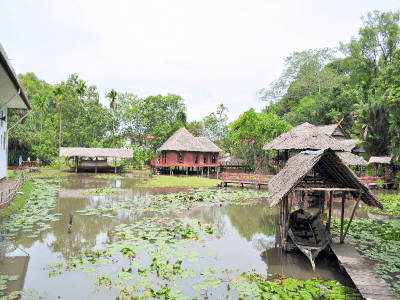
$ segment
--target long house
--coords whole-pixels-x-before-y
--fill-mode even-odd
[[[194,137],[186,128],[182,127],[173,135],[156,151],[160,153],[160,157],[151,159],[151,167],[156,169],[156,171],[168,171],[173,174],[173,168],[181,168],[186,170],[187,174],[191,168],[192,172],[196,167],[196,171],[203,173],[205,169],[208,173],[212,170],[217,170],[219,163],[219,154],[223,151],[206,137]]]

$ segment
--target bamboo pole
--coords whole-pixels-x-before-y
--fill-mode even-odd
[[[333,191],[330,191],[329,194],[329,215],[328,220],[327,229],[330,233],[331,223],[332,209],[333,195]]]

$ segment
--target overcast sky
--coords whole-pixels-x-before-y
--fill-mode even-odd
[[[33,1],[12,0],[2,2],[0,9],[0,41],[17,73],[33,72],[48,83],[55,84],[67,79],[70,74],[76,73],[89,84],[97,86],[103,104],[109,105],[104,95],[113,88],[118,92],[127,92],[136,94],[142,98],[152,95],[172,93],[182,96],[186,103],[189,121],[198,120],[216,110],[221,102],[229,109],[229,120],[233,121],[242,113],[252,107],[259,112],[267,103],[256,100],[256,92],[278,78],[284,67],[284,58],[294,51],[303,51],[311,48],[338,47],[339,41],[348,42],[351,36],[357,36],[359,28],[362,24],[360,17],[376,9],[382,11],[397,10],[400,6],[400,1],[336,0],[325,0],[235,1],[202,0],[196,1],[155,0],[103,1],[99,0]]]

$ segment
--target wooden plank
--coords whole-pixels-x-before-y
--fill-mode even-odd
[[[348,188],[328,188],[330,187],[322,188],[315,188],[309,187],[311,188],[296,188],[292,190],[295,191],[353,191],[358,192],[359,190],[360,189]]]
[[[331,242],[330,246],[332,250],[361,294],[366,299],[374,300],[377,299],[387,299],[385,300],[399,299],[382,277],[374,271],[372,267],[368,263],[357,251],[352,245],[335,243]]]

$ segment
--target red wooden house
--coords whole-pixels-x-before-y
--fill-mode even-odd
[[[216,171],[219,165],[219,153],[223,151],[218,147],[215,144],[205,137],[195,137],[183,127],[172,136],[156,151],[160,153],[160,158],[155,158],[151,159],[151,166],[157,170],[161,170],[173,172],[173,168],[180,168],[185,169],[188,175],[189,169],[203,172],[205,167],[209,174],[210,169]]]

